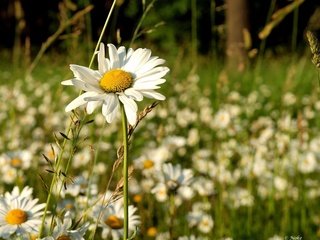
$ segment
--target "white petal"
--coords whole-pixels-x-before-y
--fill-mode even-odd
[[[126,89],[124,93],[126,94],[124,95],[130,96],[132,98],[136,101],[141,101],[143,100],[143,96],[140,92],[135,90],[136,89],[131,88],[127,88],[129,89]]]
[[[135,81],[141,80],[139,81],[154,80],[159,79],[161,78],[169,72],[169,68],[165,67],[157,67],[149,71],[144,73],[144,74],[139,76],[138,78],[137,75]]]
[[[123,68],[126,71],[134,73],[142,66],[148,61],[151,55],[151,50],[147,49],[142,49],[140,48],[135,51],[134,51],[132,55],[126,64]]]
[[[97,71],[95,71],[86,67],[81,66],[72,64],[71,63],[70,68],[74,74],[75,77],[87,83],[94,85],[96,85],[99,80],[101,77],[98,73],[97,75]]]
[[[68,112],[74,109],[87,103],[86,99],[85,101],[84,99],[88,97],[96,96],[98,94],[95,92],[88,92],[84,93],[76,98],[70,103],[66,106],[65,111]]]
[[[89,102],[92,101],[103,101],[105,98],[106,94],[104,92],[103,94],[99,94],[95,96],[90,97],[86,97],[84,100]]]
[[[161,87],[151,83],[147,83],[149,84],[138,84],[133,86],[133,90],[134,89],[138,91],[147,90],[151,90],[160,89]]]
[[[161,78],[162,79],[151,80],[144,78],[146,79],[141,79],[134,82],[133,86],[137,86],[150,85],[155,85],[153,86],[157,85],[162,84],[166,82],[166,80]]]
[[[86,112],[89,114],[92,114],[95,109],[101,102],[99,101],[91,101],[89,102],[88,103],[86,108]]]
[[[166,80],[162,78],[160,78],[160,79],[148,81],[139,81],[139,80],[133,84],[132,88],[139,91],[142,90],[154,89],[158,89],[161,87],[157,85],[164,83]]]
[[[116,105],[113,111],[105,117],[107,122],[110,123],[113,121],[117,114],[119,109],[119,103],[117,100]]]
[[[129,98],[123,94],[119,96],[120,101],[123,103],[126,115],[127,118],[130,125],[134,125],[136,123],[137,117],[137,109],[138,111],[137,105],[134,100]]]
[[[145,64],[136,72],[137,76],[142,75],[146,72],[150,71],[152,69],[157,66],[165,63],[165,60],[161,59],[160,59],[157,57],[153,57]]]
[[[108,47],[109,53],[109,57],[111,65],[111,69],[119,68],[120,67],[119,62],[119,58],[118,53],[116,48],[113,44],[109,44],[107,45]]]
[[[127,51],[126,62],[125,64],[129,61],[131,57],[134,52],[135,51],[131,48],[130,47]]]
[[[90,84],[77,79],[72,79],[74,80],[71,80],[74,86],[84,91],[94,91],[99,93],[103,93],[104,91],[96,84],[97,85],[92,85]]]
[[[62,81],[61,84],[64,85],[69,86],[73,86],[72,80],[74,79],[70,79],[68,80]]]
[[[98,54],[98,68],[100,73],[103,74],[108,70],[108,63],[105,58],[105,48],[103,43],[100,43],[100,46]]]
[[[113,112],[116,107],[118,104],[117,96],[115,94],[111,93],[106,95],[102,106],[102,114],[106,117]]]
[[[144,91],[140,91],[145,97],[152,98],[159,100],[165,100],[165,96],[161,94],[151,90],[147,91],[148,90]]]
[[[118,48],[117,52],[118,52],[119,62],[119,66],[121,69],[122,65],[123,67],[126,61],[126,51],[125,47],[122,46]]]

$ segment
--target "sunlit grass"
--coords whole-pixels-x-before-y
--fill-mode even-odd
[[[142,220],[141,231],[136,239],[145,239],[149,228],[155,227],[159,235],[166,232],[171,228],[175,237],[192,234],[213,239],[228,237],[235,239],[268,239],[274,236],[302,236],[306,239],[314,239],[318,237],[317,233],[319,224],[317,203],[319,178],[317,166],[310,172],[301,167],[298,158],[311,152],[319,163],[317,145],[319,138],[319,82],[318,73],[307,56],[277,57],[264,58],[259,70],[255,64],[242,74],[227,74],[223,69],[223,64],[216,56],[208,57],[199,57],[197,66],[190,60],[181,65],[181,60],[189,57],[176,54],[169,57],[166,64],[172,71],[163,90],[169,101],[160,104],[148,118],[136,131],[132,145],[132,156],[136,165],[133,175],[135,188],[131,194],[131,203],[136,205]],[[22,178],[10,183],[1,180],[1,192],[11,191],[13,185],[18,184],[21,188],[26,185],[33,187],[36,196],[45,201],[46,193],[38,175],[44,175],[44,181],[49,181],[51,175],[45,172],[48,167],[41,154],[48,154],[45,149],[51,144],[55,145],[53,133],[57,134],[59,141],[63,139],[59,133],[64,131],[68,116],[64,111],[64,106],[76,92],[62,88],[60,81],[71,78],[68,63],[88,63],[87,57],[79,55],[49,53],[43,57],[31,78],[25,76],[24,67],[11,65],[8,53],[3,53],[0,65],[1,107],[1,153],[5,154],[9,152],[27,149],[34,155],[30,169],[19,169]],[[169,200],[160,203],[146,186],[144,181],[150,179],[144,175],[144,170],[135,160],[145,155],[150,158],[158,156],[165,162],[171,162],[193,170],[195,181],[202,177],[214,183],[214,192],[208,196],[197,193],[197,187],[193,187],[195,195],[176,207],[175,213],[168,213]],[[117,123],[105,126],[98,111],[87,119],[94,119],[93,123],[84,126],[81,144],[77,145],[77,162],[89,151],[89,155],[98,153],[98,166],[92,166],[92,155],[87,165],[72,165],[69,176],[73,178],[81,176],[90,168],[94,168],[95,178],[94,183],[102,194],[107,184],[105,176],[111,174],[112,164],[117,157],[115,150],[120,145],[121,136],[117,129]],[[191,221],[188,217],[197,202],[204,207],[209,203],[209,209],[201,211],[213,217],[214,227],[206,234],[198,225],[190,226]],[[207,164],[214,164],[222,169],[216,172],[207,172],[207,168],[197,166],[202,149],[209,152],[209,156],[202,157]],[[216,119],[226,111],[227,115],[240,110],[240,114],[233,116],[225,129]],[[265,159],[260,165],[254,166],[265,168],[261,173],[258,168],[251,174],[249,166],[260,159],[255,154],[261,150]],[[64,200],[79,204],[80,197],[69,194]],[[113,190],[121,174],[117,173],[111,186]],[[175,216],[174,222],[170,222],[170,214]],[[289,91],[295,100],[291,103]],[[284,122],[288,116],[292,123]],[[73,189],[71,180],[67,188]],[[288,124],[289,128],[283,128],[282,124]],[[254,141],[263,141],[255,146]],[[221,178],[221,170],[226,175]],[[238,100],[232,93],[238,94]],[[150,235],[147,239],[156,239]],[[97,240],[100,234],[98,227]],[[267,131],[272,131],[270,137]],[[100,142],[100,150],[95,152],[98,148]],[[152,177],[156,184],[158,180]],[[200,112],[207,107],[206,111]]]

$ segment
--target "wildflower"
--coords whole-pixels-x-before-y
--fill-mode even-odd
[[[193,208],[192,212],[189,213],[187,217],[188,222],[190,227],[192,227],[196,226],[200,232],[205,233],[209,233],[212,229],[214,225],[214,222],[211,216],[208,214],[198,209],[195,209]]]
[[[71,85],[77,87],[85,92],[71,102],[66,108],[67,112],[85,104],[87,113],[91,114],[98,105],[102,104],[102,113],[108,123],[112,123],[118,111],[120,101],[123,104],[128,121],[131,125],[135,124],[137,116],[137,105],[134,101],[142,101],[143,97],[146,97],[159,100],[163,100],[166,98],[161,94],[154,90],[160,88],[158,85],[167,81],[163,78],[169,70],[168,68],[159,66],[166,61],[157,57],[151,57],[151,50],[140,48],[136,50],[130,48],[127,52],[123,46],[117,49],[114,45],[108,43],[109,59],[105,57],[105,48],[102,42],[98,53],[98,71],[93,70],[79,65],[69,65],[74,74],[74,79],[63,81],[62,85]]]
[[[45,207],[45,204],[37,204],[39,199],[32,199],[31,196],[30,188],[24,188],[19,195],[16,188],[10,193],[5,193],[5,195],[0,197],[0,237],[7,239],[12,239],[12,235],[16,235],[21,239],[29,239],[28,235],[33,233],[37,233],[37,229],[39,229],[41,222],[40,218],[43,213],[42,209]]]
[[[154,174],[155,171],[157,171],[161,170],[161,167],[163,164],[169,157],[171,153],[169,152],[167,147],[160,147],[158,148],[149,150],[145,152],[145,154],[134,160],[134,164],[137,169],[141,169],[143,174],[146,176],[150,176]]]
[[[214,118],[214,127],[218,129],[223,129],[227,128],[231,121],[231,117],[229,112],[225,110],[219,110],[216,114]]]
[[[32,155],[30,151],[25,150],[21,150],[21,151],[10,152],[2,156],[5,160],[7,164],[14,168],[20,169],[20,168],[24,169],[28,169],[30,167],[31,163]]]
[[[43,240],[54,240],[58,239],[71,240],[84,240],[83,236],[86,232],[89,226],[89,223],[86,223],[77,229],[76,230],[72,230],[72,225],[71,212],[67,211],[64,216],[64,217],[63,221],[57,218],[56,221],[56,225],[53,230],[52,236],[48,236],[42,239]]]
[[[163,183],[159,183],[150,191],[156,196],[154,197],[158,200],[157,201],[161,202],[165,202],[168,198],[167,189],[166,185]]]
[[[282,192],[286,190],[288,185],[288,184],[287,180],[281,177],[277,176],[275,176],[274,179],[274,185],[275,189],[279,191],[280,192]]]
[[[104,239],[111,235],[112,239],[116,240],[120,239],[123,235],[124,220],[123,217],[123,201],[119,200],[111,203],[106,207],[101,206],[93,213],[96,218],[100,217],[99,216],[101,210],[102,212],[99,226],[102,227],[102,238]],[[137,208],[131,205],[130,205],[128,209],[129,227],[128,225],[129,232],[133,232],[140,223],[140,217],[136,214]]]
[[[200,196],[209,196],[213,194],[214,192],[214,182],[211,180],[204,177],[200,177],[196,178],[193,184],[193,188],[198,192]]]
[[[174,166],[170,163],[163,165],[162,170],[162,175],[159,176],[159,183],[153,188],[151,192],[156,196],[157,200],[162,201],[166,201],[168,193],[171,194],[177,194],[183,198],[188,199],[192,198],[194,194],[192,189],[189,185],[193,179],[193,173],[191,169],[182,169],[180,165]]]
[[[317,160],[314,153],[313,152],[309,152],[305,154],[301,154],[298,164],[298,168],[301,173],[303,173],[307,174],[313,172],[317,167]]]

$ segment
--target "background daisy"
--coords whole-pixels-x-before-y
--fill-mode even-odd
[[[41,218],[45,204],[37,204],[39,199],[32,199],[30,195],[30,187],[25,190],[24,189],[18,197],[16,188],[11,194],[6,192],[5,196],[0,196],[0,237],[7,239],[12,239],[13,234],[17,235],[21,239],[29,239],[29,234],[37,233],[41,223]]]

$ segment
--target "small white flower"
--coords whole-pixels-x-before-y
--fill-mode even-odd
[[[72,223],[71,212],[67,211],[64,216],[64,217],[63,221],[57,218],[56,221],[56,225],[53,230],[52,236],[49,236],[42,239],[43,240],[54,240],[58,239],[73,240],[84,240],[83,236],[86,232],[89,226],[89,223],[86,223],[77,229],[73,230],[72,227]]]
[[[216,114],[214,118],[214,122],[213,123],[214,127],[218,129],[223,129],[227,128],[231,121],[231,117],[229,112],[223,109],[220,109]]]
[[[200,232],[207,233],[211,232],[212,229],[214,225],[214,222],[211,216],[207,214],[203,214],[205,215],[201,216],[201,219],[198,225],[198,229]]]
[[[274,186],[278,191],[282,192],[286,190],[288,185],[288,184],[287,180],[281,177],[277,176],[275,176],[274,181]]]
[[[213,194],[214,192],[214,182],[210,179],[208,179],[204,177],[200,177],[196,178],[193,184],[193,189],[194,189],[198,192],[200,196],[209,196]]]
[[[111,235],[113,240],[117,240],[123,237],[123,232],[124,221],[123,217],[124,213],[123,205],[123,201],[124,200],[120,199],[115,202],[111,203],[105,207],[101,206],[97,206],[94,212],[94,218],[98,218],[100,214],[100,211],[102,211],[101,218],[99,224],[100,227],[102,227],[102,238],[104,239]],[[128,220],[129,224],[128,228],[131,233],[136,230],[136,228],[140,223],[140,217],[136,214],[137,208],[131,205],[130,205],[128,209]]]
[[[7,239],[11,239],[14,234],[21,239],[29,239],[29,234],[36,233],[41,225],[41,216],[43,215],[43,211],[42,211],[46,204],[37,204],[39,199],[32,199],[31,196],[32,189],[28,188],[23,189],[20,195],[16,187],[11,193],[5,193],[5,196],[0,196],[0,237]]]
[[[10,152],[2,156],[6,161],[6,163],[10,165],[10,166],[18,169],[22,168],[23,169],[27,169],[29,168],[31,164],[32,156],[31,152],[26,150],[22,150],[20,151]]]
[[[165,202],[168,198],[167,188],[165,184],[164,183],[160,183],[156,185],[151,191],[151,193],[155,194],[155,199],[156,197],[157,201],[161,202]]]
[[[177,194],[184,199],[189,199],[193,197],[194,193],[193,189],[189,186],[193,180],[193,173],[191,169],[182,169],[180,165],[173,166],[171,163],[163,164],[162,171],[158,173],[161,174],[157,177],[159,178],[159,183],[153,188],[151,192],[156,195],[157,201],[165,201],[170,193],[173,194]]]
[[[209,233],[212,229],[214,225],[214,222],[211,216],[208,214],[202,211],[196,210],[198,209],[193,209],[192,212],[189,213],[187,217],[188,222],[190,227],[194,227],[196,226],[200,232],[205,233]]]
[[[170,163],[167,164],[164,164],[162,170],[163,172],[164,182],[169,189],[172,190],[177,190],[179,187],[188,185],[192,182],[193,178],[193,173],[191,169],[182,169],[180,164],[174,166]]]
[[[298,166],[298,170],[299,168],[300,172],[307,174],[312,172],[316,170],[317,164],[317,160],[314,153],[310,152],[301,155],[299,159]]]
[[[63,81],[62,85],[71,85],[77,87],[85,92],[71,102],[66,108],[67,112],[72,110],[80,106],[86,105],[86,110],[88,114],[92,113],[98,105],[102,105],[102,113],[108,123],[112,122],[117,114],[120,102],[123,104],[128,121],[131,125],[135,124],[137,117],[137,105],[134,101],[142,101],[144,97],[160,100],[166,99],[163,95],[154,90],[161,87],[157,85],[164,83],[166,80],[162,78],[168,73],[169,68],[158,66],[166,62],[162,59],[151,56],[151,50],[140,48],[136,50],[129,48],[128,51],[122,46],[117,49],[114,45],[108,44],[109,59],[105,57],[105,48],[102,42],[98,54],[98,70],[94,70],[78,65],[69,65],[74,74],[74,79]]]

